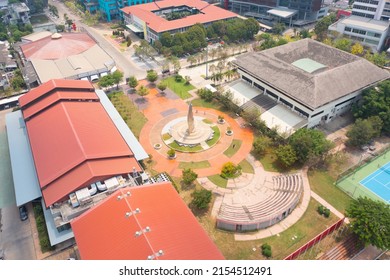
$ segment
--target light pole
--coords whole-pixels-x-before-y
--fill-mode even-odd
[[[206,50],[206,79],[208,79],[208,46],[209,46],[207,43]]]

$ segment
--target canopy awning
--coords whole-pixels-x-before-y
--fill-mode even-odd
[[[298,11],[296,10],[285,8],[273,8],[275,9],[268,10],[267,13],[278,17],[285,18],[289,18],[295,15]]]
[[[129,24],[125,26],[127,27],[127,28],[136,33],[140,33],[144,31],[142,29],[138,27],[133,24]]]

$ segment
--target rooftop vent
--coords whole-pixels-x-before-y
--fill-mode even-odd
[[[151,230],[149,226],[147,226],[144,231],[146,232],[150,232]]]
[[[142,231],[136,231],[135,234],[136,237],[138,237],[142,235]]]
[[[119,194],[117,197],[117,200],[121,200],[122,198]]]

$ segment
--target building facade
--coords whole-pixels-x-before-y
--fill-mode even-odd
[[[108,22],[113,20],[117,20],[122,19],[121,9],[125,7],[140,4],[152,2],[152,0],[84,0],[84,5],[89,12],[94,13],[99,10]]]
[[[254,17],[263,20],[268,21],[272,21],[272,17],[269,12],[271,10],[280,8],[281,9],[288,9],[295,12],[292,19],[299,22],[296,23],[300,25],[300,21],[313,22],[326,15],[328,10],[328,7],[324,5],[324,0],[221,0],[221,4],[224,8],[244,16]]]
[[[226,20],[236,18],[238,15],[229,11],[227,11],[204,1],[176,0],[166,0],[134,6],[129,6],[122,9],[124,21],[128,29],[140,35],[146,40],[151,43],[158,39],[165,32],[172,34],[183,32],[192,26],[198,23],[202,24],[206,27],[212,23],[221,20]],[[185,14],[186,16],[178,18],[170,19],[169,16],[174,15],[181,15]]]
[[[358,104],[363,90],[389,78],[390,74],[386,71],[374,65],[366,60],[310,39],[305,39],[293,43],[256,53],[244,54],[233,61],[242,80],[258,90],[258,95],[264,95],[274,100],[276,104],[280,104],[289,110],[306,119],[305,126],[309,128],[329,122],[335,117],[350,110],[353,104]],[[278,116],[274,115],[275,121]]]
[[[387,49],[390,45],[388,41],[389,38],[390,0],[355,0],[352,9],[352,15],[348,18],[341,19],[329,27],[329,31],[336,31],[351,39],[371,48],[375,52],[379,52]]]

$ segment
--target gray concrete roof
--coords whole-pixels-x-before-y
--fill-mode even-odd
[[[23,117],[21,111],[19,110],[6,115],[6,121],[8,141],[11,161],[12,173],[14,185],[16,201],[17,206],[20,206],[42,196],[41,190],[39,184],[32,155]]]
[[[310,39],[304,39],[302,40],[259,52],[253,52],[238,56],[234,62],[238,67],[274,87],[285,94],[314,109],[347,95],[375,84],[380,81],[385,80],[390,78],[390,73],[376,66],[365,59],[356,56]],[[316,71],[309,73],[291,64],[302,58],[308,58],[326,66]]]

